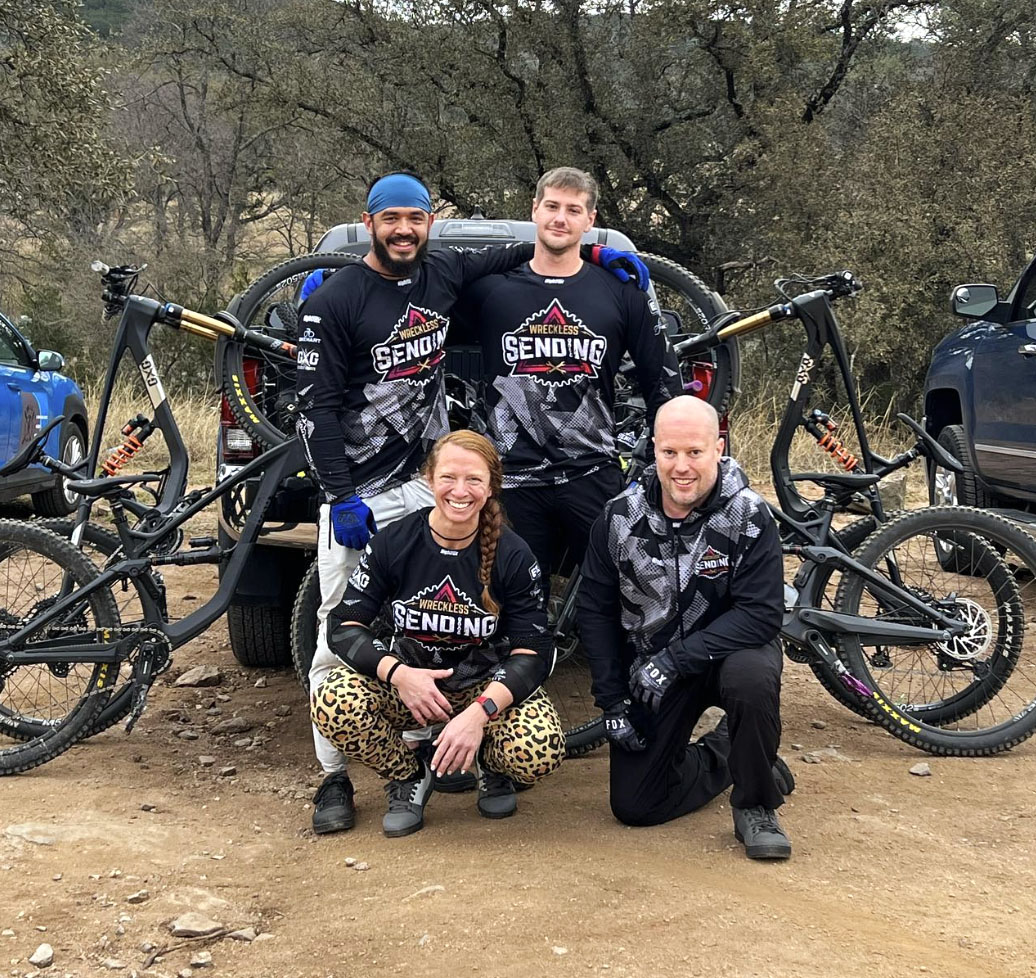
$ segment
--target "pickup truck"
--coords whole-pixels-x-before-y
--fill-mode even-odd
[[[956,474],[936,466],[929,473],[930,502],[1006,509],[1036,514],[1036,258],[1024,270],[1006,297],[1001,298],[995,284],[964,284],[951,291],[951,309],[967,323],[941,341],[934,350],[924,385],[925,428],[963,465],[963,472]]]

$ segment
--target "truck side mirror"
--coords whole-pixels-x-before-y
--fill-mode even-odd
[[[44,350],[39,352],[37,359],[39,371],[60,371],[63,367],[65,363],[64,357],[59,353],[49,350]]]
[[[996,308],[999,303],[999,298],[996,286],[988,284],[969,284],[957,286],[951,293],[951,308],[954,313],[963,317],[978,319],[985,317]]]

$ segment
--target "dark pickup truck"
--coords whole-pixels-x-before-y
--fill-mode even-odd
[[[925,427],[963,464],[963,472],[956,474],[936,466],[929,476],[930,501],[1036,513],[1036,258],[1024,270],[1005,299],[992,284],[959,285],[951,293],[952,310],[968,323],[942,340],[934,350],[924,385]]]

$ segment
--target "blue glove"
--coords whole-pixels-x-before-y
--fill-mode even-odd
[[[634,279],[641,290],[647,292],[650,282],[650,274],[646,265],[636,254],[604,246],[595,246],[591,248],[592,262],[608,270],[623,282],[627,282]]]
[[[324,282],[327,275],[330,270],[318,269],[309,274],[305,280],[301,289],[299,299],[300,303],[308,298],[310,294],[318,288]]]
[[[629,715],[630,700],[623,700],[603,712],[606,736],[609,742],[628,752],[639,752],[646,749],[647,743],[634,726]]]
[[[659,711],[662,699],[674,680],[679,676],[674,659],[668,648],[656,653],[632,673],[630,680],[630,691],[632,699],[654,713]]]
[[[363,550],[369,541],[371,534],[378,532],[372,512],[359,496],[355,494],[333,504],[330,509],[330,520],[335,539],[341,546],[356,550]]]

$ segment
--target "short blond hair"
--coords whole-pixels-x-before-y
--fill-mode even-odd
[[[564,166],[551,169],[540,177],[536,187],[535,200],[538,204],[543,198],[545,190],[549,188],[576,190],[585,193],[587,198],[587,210],[591,212],[595,211],[599,193],[597,181],[588,173],[573,167]]]

